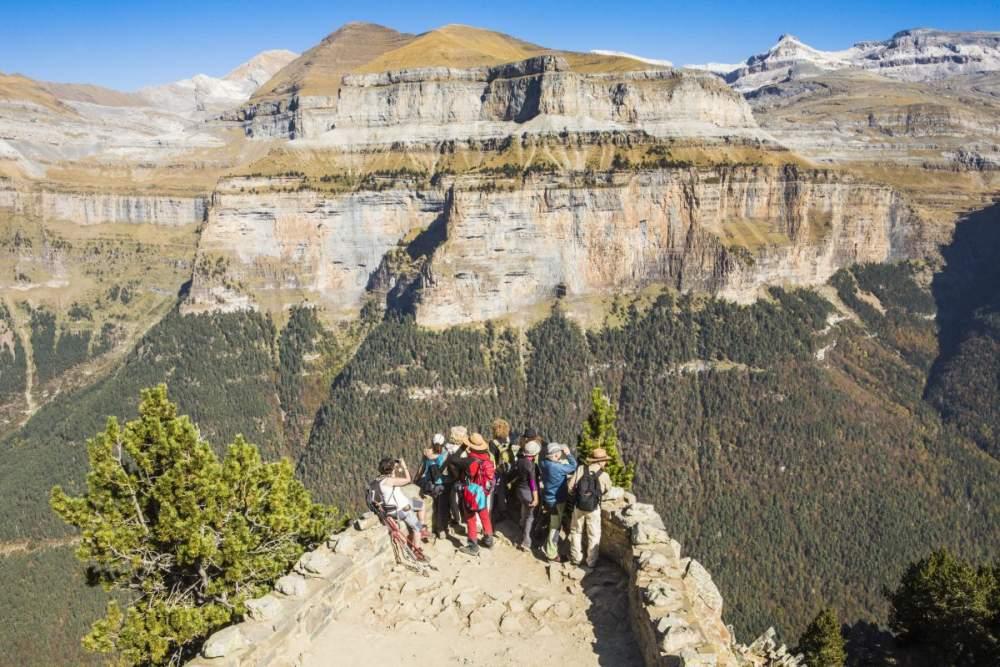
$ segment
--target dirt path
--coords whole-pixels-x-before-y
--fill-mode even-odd
[[[28,540],[30,539],[0,542],[0,556],[5,556],[17,553],[28,553],[41,550],[66,546],[75,545],[79,543],[79,537],[74,536],[72,537],[56,538],[36,540]]]
[[[643,664],[626,622],[627,606],[624,574],[614,565],[602,564],[588,575],[576,567],[545,563],[534,555],[516,550],[508,538],[499,535],[498,545],[474,558],[456,552],[457,539],[443,540],[427,549],[437,570],[423,578],[397,566],[381,583],[359,593],[352,604],[335,623],[316,636],[303,655],[302,667],[325,667],[331,664],[410,665],[470,665],[496,667],[512,665],[546,664],[554,659],[561,665],[632,667]]]

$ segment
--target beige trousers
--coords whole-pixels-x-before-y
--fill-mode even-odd
[[[573,562],[584,564],[590,567],[594,567],[598,561],[599,547],[601,536],[601,512],[600,508],[587,512],[574,508],[572,517],[570,535],[570,557]],[[585,562],[583,556],[583,534],[586,530],[587,540],[587,550]]]

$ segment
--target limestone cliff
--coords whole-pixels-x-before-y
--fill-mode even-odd
[[[208,203],[206,198],[101,192],[95,193],[88,192],[56,191],[44,189],[16,187],[5,179],[0,179],[0,209],[12,213],[50,220],[67,221],[82,225],[106,223],[143,223],[174,226],[200,223],[204,221]]]
[[[600,71],[592,66],[574,65],[566,57],[550,54],[490,67],[423,67],[359,74],[344,74],[336,93],[263,100],[227,118],[242,121],[249,136],[287,136],[321,140],[324,145],[343,147],[373,144],[427,142],[505,136],[522,131],[550,131],[590,129],[645,129],[655,135],[709,135],[756,134],[756,124],[746,103],[715,77],[707,74],[645,65],[645,69]]]
[[[319,301],[339,317],[355,316],[368,292],[389,293],[391,304],[414,312],[419,323],[435,326],[505,317],[562,296],[575,297],[636,291],[652,284],[716,293],[738,300],[752,300],[768,284],[810,285],[823,283],[838,269],[856,262],[876,262],[918,255],[926,249],[923,227],[898,194],[889,188],[828,171],[781,167],[722,166],[678,167],[646,170],[537,174],[508,179],[470,175],[441,178],[435,188],[405,188],[398,182],[384,190],[325,193],[312,190],[245,192],[253,181],[233,182],[215,194],[202,242],[188,309],[205,309],[262,306],[294,296]]]

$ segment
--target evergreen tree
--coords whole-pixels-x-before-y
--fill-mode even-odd
[[[800,638],[797,651],[804,656],[807,667],[843,667],[846,657],[844,640],[842,636],[840,624],[836,612],[832,609],[828,608],[822,610],[809,625]]]
[[[327,536],[335,519],[330,509],[312,502],[308,491],[294,478],[290,462],[263,463],[256,447],[237,437],[221,462],[209,444],[200,438],[197,427],[168,400],[165,385],[143,391],[138,418],[121,428],[115,418],[109,418],[105,431],[87,442],[89,468],[84,495],[72,498],[58,486],[52,489],[51,504],[56,513],[82,533],[76,558],[89,564],[88,576],[109,591],[121,592],[108,604],[106,617],[95,622],[82,642],[89,651],[115,654],[126,665],[177,665],[193,653],[201,639],[244,614],[244,602],[265,593],[273,581],[286,572],[306,548]]]
[[[909,566],[901,579],[899,587],[887,595],[891,604],[890,626],[903,646],[919,648],[920,652],[935,658],[939,664],[970,665],[1000,664],[1000,594],[997,567],[978,567],[957,558],[946,549],[941,549]]]
[[[625,465],[618,448],[618,439],[616,427],[617,409],[605,395],[600,387],[595,387],[591,393],[592,410],[583,425],[581,434],[578,439],[577,448],[579,457],[586,460],[596,448],[604,448],[611,459],[607,466],[607,471],[613,483],[626,489],[631,489],[634,475],[634,468],[633,464]]]

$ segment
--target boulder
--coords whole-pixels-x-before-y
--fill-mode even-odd
[[[305,594],[307,590],[307,585],[306,581],[301,575],[295,574],[291,574],[283,576],[275,583],[275,589],[279,592],[290,597],[299,597]]]
[[[359,517],[353,523],[355,530],[362,531],[373,527],[379,524],[381,522],[373,512],[366,512]]]
[[[282,613],[284,606],[281,599],[270,593],[256,599],[246,602],[247,616],[252,619],[260,621],[267,620],[271,620],[277,617]]]
[[[246,647],[248,643],[239,626],[230,626],[211,635],[205,643],[202,649],[202,655],[206,658],[219,658],[229,656],[238,651]]]
[[[296,566],[296,570],[301,573],[307,576],[325,576],[331,568],[332,563],[329,556],[321,551],[317,550],[303,553]]]
[[[697,596],[712,610],[722,610],[723,600],[721,595],[708,572],[698,561],[691,559],[688,565],[684,575],[685,582],[690,585]]]

